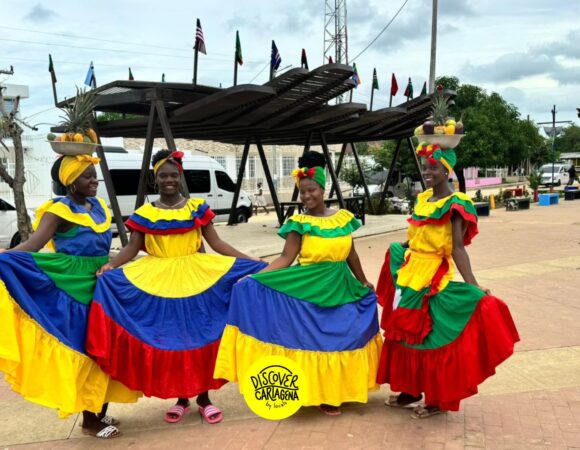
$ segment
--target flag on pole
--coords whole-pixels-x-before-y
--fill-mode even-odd
[[[329,56],[328,59],[328,64],[333,64],[333,60],[332,56]]]
[[[85,79],[84,84],[91,87],[96,88],[96,80],[93,62],[91,61],[87,74]]]
[[[302,49],[301,60],[301,67],[305,68],[305,69],[309,70],[305,49]]]
[[[397,94],[398,90],[398,84],[394,73],[392,73],[391,88],[390,96],[394,96]]]
[[[166,74],[162,73],[161,82],[165,82],[165,75]]]
[[[361,80],[357,70],[356,63],[353,63],[353,72],[352,78],[355,82],[355,88],[356,88],[361,84]]]
[[[420,96],[424,96],[427,95],[427,85],[426,81],[425,81],[421,91]]]
[[[379,86],[377,74],[376,69],[375,67],[373,73],[372,89],[376,89],[379,90]]]
[[[196,49],[200,52],[204,54],[207,54],[205,45],[203,32],[201,26],[200,20],[198,17],[197,21],[196,30],[196,36],[194,49]]]
[[[57,82],[56,75],[55,73],[52,58],[50,53],[49,56],[49,67],[48,69],[51,75],[52,82],[53,84]]]
[[[281,63],[281,57],[279,52],[274,41],[275,40],[272,40],[271,61],[271,69],[274,71],[278,69]]]
[[[134,80],[134,76],[133,75],[130,66],[129,68],[129,72],[128,79],[129,81],[133,81]]]
[[[408,98],[406,99],[413,98],[413,87],[412,82],[410,76],[409,79],[408,84],[404,92],[404,96]]]
[[[243,60],[242,53],[241,44],[239,36],[239,31],[236,31],[236,48],[235,59],[238,65],[243,65]]]

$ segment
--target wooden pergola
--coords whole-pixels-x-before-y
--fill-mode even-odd
[[[104,122],[94,122],[94,127],[99,137],[124,137],[145,138],[145,144],[142,167],[135,208],[141,206],[145,199],[148,169],[155,137],[164,137],[168,149],[176,150],[175,138],[216,141],[244,146],[239,169],[229,223],[233,225],[235,212],[251,144],[257,147],[279,223],[283,222],[282,212],[264,150],[264,145],[302,145],[305,152],[314,144],[322,147],[332,183],[330,195],[336,194],[340,207],[345,207],[337,179],[349,146],[360,174],[365,179],[355,143],[391,139],[398,141],[391,168],[395,166],[404,140],[410,149],[419,173],[419,164],[410,139],[414,131],[431,113],[432,95],[421,96],[394,107],[368,112],[366,104],[356,103],[329,104],[333,99],[355,88],[352,67],[341,64],[326,64],[311,71],[301,68],[292,69],[262,85],[240,85],[223,89],[185,83],[144,82],[138,81],[115,81],[93,90],[95,96],[94,111],[142,116]],[[99,145],[96,150],[100,158],[105,182],[122,243],[126,245],[127,239],[104,151]],[[332,144],[342,144],[336,168],[333,163],[328,146]],[[393,172],[391,169],[382,196],[383,202]],[[364,182],[365,197],[370,201],[369,188]],[[65,108],[73,99],[69,99],[56,105]],[[444,95],[449,99],[455,94],[445,90]],[[298,197],[296,188],[292,200]],[[53,131],[63,131],[58,126]]]

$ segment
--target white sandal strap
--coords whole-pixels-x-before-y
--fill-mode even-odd
[[[117,421],[111,416],[107,415],[105,415],[100,421],[105,424],[109,425],[113,425],[112,424]]]
[[[120,431],[114,426],[111,425],[106,427],[100,431],[95,435],[98,438],[108,438],[112,436],[112,435],[117,433]]]

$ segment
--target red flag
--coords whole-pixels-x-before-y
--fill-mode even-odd
[[[329,56],[328,59],[328,64],[333,64],[333,61],[332,56]]]
[[[398,90],[398,86],[396,78],[394,73],[392,74],[391,89],[391,96],[395,96],[397,94]]]

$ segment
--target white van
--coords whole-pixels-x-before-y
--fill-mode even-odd
[[[235,188],[235,184],[222,166],[211,157],[202,155],[187,155],[184,159],[184,172],[191,197],[204,198],[216,215],[216,222],[228,221]],[[116,151],[108,147],[106,154],[107,162],[123,218],[127,218],[134,211],[143,155],[138,153],[127,153],[120,148]],[[252,202],[250,196],[242,189],[237,203],[236,214],[237,223],[243,223],[248,221],[252,214]],[[154,183],[153,172],[149,163],[149,175],[146,193],[146,201],[154,201],[157,197],[154,191]],[[110,205],[100,166],[96,166],[99,181],[98,196],[106,200],[108,205]]]
[[[17,245],[22,241],[18,229],[16,209],[13,205],[4,199],[0,198],[0,248],[11,248]],[[34,221],[35,211],[31,209],[27,209],[32,222]]]
[[[570,164],[556,163],[552,166],[551,162],[550,164],[546,164],[540,167],[539,171],[541,176],[541,184],[547,186],[554,184],[554,185],[558,186],[567,184],[569,180],[569,175],[568,171],[570,168]],[[554,167],[554,171],[552,175],[552,167]]]

